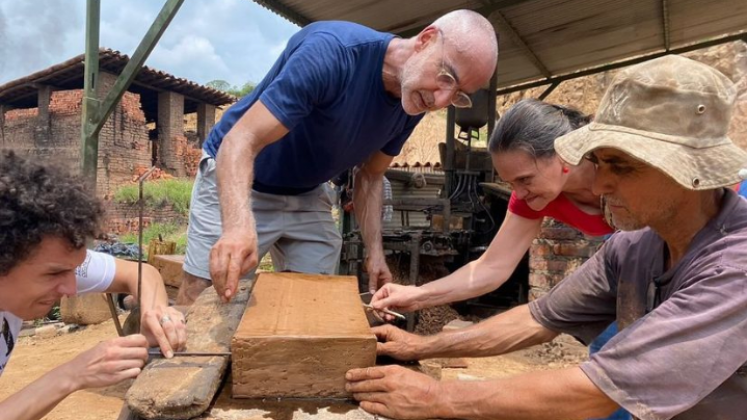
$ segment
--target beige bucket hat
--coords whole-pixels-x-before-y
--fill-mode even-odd
[[[727,134],[737,92],[735,86],[726,76],[709,66],[680,56],[669,55],[627,68],[619,73],[604,95],[594,122],[555,140],[555,149],[561,158],[571,164],[577,165],[585,155],[595,149],[608,147],[620,150],[666,173],[685,188],[696,190],[713,189],[738,183],[747,176],[747,152],[733,144]]]

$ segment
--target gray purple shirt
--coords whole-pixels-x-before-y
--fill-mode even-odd
[[[742,420],[747,419],[747,370],[743,367],[747,362],[747,201],[726,189],[720,212],[694,237],[686,254],[670,269],[666,271],[667,248],[662,238],[650,229],[614,234],[590,260],[546,295],[530,304],[531,313],[538,322],[549,329],[570,334],[588,344],[615,319],[621,331],[580,367],[593,383],[618,404],[642,420]]]

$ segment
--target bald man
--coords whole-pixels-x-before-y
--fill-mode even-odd
[[[212,282],[224,302],[235,294],[239,277],[250,275],[264,255],[270,251],[276,270],[312,273],[333,273],[339,259],[341,239],[330,212],[332,204],[325,182],[357,164],[360,168],[355,177],[354,206],[368,254],[366,264],[371,292],[393,278],[385,262],[381,238],[382,177],[425,112],[450,106],[471,107],[470,94],[487,84],[495,70],[498,52],[495,30],[483,16],[465,9],[442,16],[415,36],[406,40],[350,22],[329,21],[310,24],[293,36],[273,68],[253,92],[229,109],[207,138],[192,196],[184,280],[178,301],[188,305]]]

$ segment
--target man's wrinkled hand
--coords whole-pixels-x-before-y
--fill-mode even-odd
[[[437,418],[439,413],[437,407],[439,401],[440,383],[427,375],[415,372],[400,366],[385,366],[349,370],[346,374],[346,390],[352,393],[354,398],[360,402],[361,408],[370,413],[396,419],[418,419]]]
[[[186,321],[184,315],[179,311],[171,307],[158,305],[152,309],[145,312],[141,320],[142,330],[150,346],[158,346],[165,357],[169,358],[173,357],[173,351],[180,351],[184,349],[186,344]]]
[[[389,356],[402,361],[418,360],[424,358],[421,349],[425,349],[425,338],[405,331],[391,325],[384,325],[372,328],[372,332],[376,335],[379,342],[377,344],[377,354]]]
[[[392,282],[393,277],[383,256],[369,256],[366,260],[365,267],[369,277],[369,291],[373,294],[381,287]]]
[[[226,231],[211,249],[210,258],[210,274],[216,291],[223,302],[229,302],[236,293],[240,277],[258,265],[258,244],[256,232],[253,228],[240,231]]]

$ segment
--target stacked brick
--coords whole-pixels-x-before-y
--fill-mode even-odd
[[[117,203],[112,200],[106,202],[106,214],[107,218],[105,227],[106,232],[119,235],[129,233],[137,233],[139,225],[139,206],[135,204]],[[162,223],[186,224],[186,217],[178,212],[169,204],[165,204],[161,208],[144,208],[143,227],[146,228],[153,223],[164,224]]]
[[[62,165],[75,172],[79,171],[81,159],[80,151],[81,132],[82,92],[78,90],[52,92],[49,110],[49,122],[41,121],[37,109],[12,110],[6,113],[2,133],[2,148],[11,149],[24,156],[30,156]],[[120,103],[102,129],[99,138],[99,154],[97,195],[106,197],[123,184],[130,181],[132,172],[136,166],[150,166],[152,157],[143,113],[140,107],[140,96],[126,91]],[[43,129],[44,136],[37,135]],[[48,128],[43,125],[49,124]]]
[[[543,223],[542,231],[537,239],[533,243],[530,249],[529,299],[533,300],[545,294],[553,287],[579,267],[598,250],[603,241],[599,238],[587,237],[577,230],[555,220],[546,218]]]

